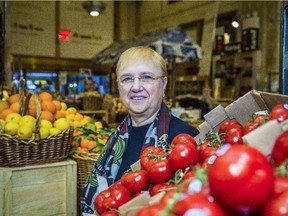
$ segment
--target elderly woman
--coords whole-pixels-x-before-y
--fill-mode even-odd
[[[105,189],[121,178],[122,174],[130,169],[132,164],[138,161],[142,150],[149,145],[151,145],[167,149],[175,136],[181,133],[187,133],[194,137],[198,134],[198,130],[170,114],[169,110],[163,101],[163,97],[167,83],[167,74],[166,63],[162,56],[149,47],[133,47],[125,51],[121,56],[118,62],[116,71],[119,93],[123,103],[127,110],[128,114],[118,128],[109,138],[103,151],[93,169],[84,187],[81,198],[81,207],[82,215],[86,215],[93,214],[94,210],[93,201],[98,194]]]

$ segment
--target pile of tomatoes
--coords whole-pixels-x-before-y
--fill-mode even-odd
[[[247,124],[243,126],[236,120],[227,120],[221,124],[217,132],[207,132],[205,139],[198,143],[189,134],[178,134],[171,143],[171,147],[166,153],[160,148],[152,146],[145,148],[141,154],[140,159],[141,169],[133,172],[125,173],[118,182],[99,194],[94,201],[97,212],[102,215],[118,215],[117,209],[122,205],[142,193],[148,193],[153,196],[160,192],[164,194],[159,202],[152,204],[140,209],[135,216],[158,215],[208,215],[212,216],[233,215],[257,215],[269,216],[288,215],[288,130],[280,135],[275,142],[271,156],[266,156],[257,149],[243,143],[242,136],[271,120],[275,119],[280,123],[288,118],[288,106],[280,104],[274,107],[270,113],[266,112],[255,113]]]

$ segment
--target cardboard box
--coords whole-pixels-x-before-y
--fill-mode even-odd
[[[288,130],[288,120],[284,121],[285,122],[278,123],[277,120],[272,120],[257,128],[244,136],[243,135],[243,140],[247,145],[252,146],[256,148],[262,152],[264,154],[268,156],[271,154],[274,144],[276,140],[284,131]]]
[[[204,139],[205,135],[208,131],[212,131],[217,132],[220,125],[223,121],[230,119],[235,119],[240,122],[243,126],[247,123],[253,113],[259,111],[266,110],[270,111],[277,104],[281,104],[288,103],[288,96],[284,95],[270,93],[252,90],[229,105],[225,108],[220,105],[215,108],[204,116],[205,122],[199,125],[200,132],[195,138],[197,142]]]
[[[43,216],[46,215],[72,215],[70,216],[77,215],[77,205],[76,201],[77,187],[77,175],[76,162],[72,160],[66,160],[66,161],[41,165],[35,165],[31,166],[7,168],[0,167],[0,193],[1,197],[0,206],[0,216],[9,215],[9,216],[18,215],[24,216],[39,215]]]

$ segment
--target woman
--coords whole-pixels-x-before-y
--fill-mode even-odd
[[[198,130],[177,118],[171,115],[167,107],[163,101],[163,97],[167,83],[167,72],[165,60],[155,51],[147,47],[132,47],[124,52],[121,56],[117,64],[116,74],[120,97],[129,114],[109,138],[103,151],[93,169],[83,190],[81,198],[81,208],[82,214],[87,213],[93,214],[94,210],[93,202],[97,194],[121,178],[122,174],[131,168],[129,166],[138,161],[141,151],[149,145],[160,147],[166,150],[175,136],[181,133],[188,133],[193,137],[198,134]]]

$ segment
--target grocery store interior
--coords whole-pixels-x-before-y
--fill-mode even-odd
[[[0,95],[2,99],[8,101],[10,96],[23,93],[22,83],[26,93],[40,93],[44,91],[51,93],[55,99],[68,107],[73,107],[82,119],[84,115],[102,124],[103,128],[116,128],[127,114],[118,93],[115,68],[120,54],[129,47],[142,45],[153,47],[159,46],[168,68],[168,81],[164,100],[174,115],[196,127],[205,121],[204,116],[219,105],[226,107],[253,90],[275,94],[287,94],[287,68],[284,76],[285,58],[284,46],[288,39],[283,38],[283,3],[287,5],[287,1],[195,1],[191,0],[131,1],[94,0],[90,1],[1,1],[1,56]],[[0,215],[31,215],[31,209],[38,215],[76,215],[79,193],[79,165],[81,158],[77,158],[78,164],[68,161],[38,165],[36,169],[16,168],[0,168],[0,179],[7,181],[9,174],[14,178],[10,186],[5,185],[0,187],[0,192],[7,202],[0,201]],[[93,80],[95,91],[91,96],[94,101],[83,98],[85,81],[88,77]],[[37,173],[44,176],[49,188],[40,184],[42,180],[25,188]],[[170,49],[174,52],[182,51],[182,56],[173,55],[163,48],[167,39],[172,41]],[[44,208],[45,201],[40,198],[42,192],[47,194],[48,205],[59,206],[48,210]],[[215,102],[209,105],[203,98],[204,90],[208,90],[208,96]],[[96,8],[100,12],[94,16],[90,12]],[[185,53],[185,50],[193,49],[193,53]],[[25,204],[16,199],[26,199]],[[20,98],[17,109],[21,109]],[[19,193],[19,197],[15,199],[15,193]],[[74,127],[82,125],[74,123]],[[24,198],[30,196],[31,200]]]

